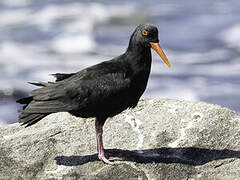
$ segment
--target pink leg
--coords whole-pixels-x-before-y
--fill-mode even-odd
[[[109,164],[113,165],[114,163],[109,160],[123,160],[122,158],[116,157],[108,157],[107,159],[106,155],[103,145],[102,135],[103,133],[103,124],[102,124],[96,120],[95,123],[96,135],[97,139],[97,143],[98,157],[99,159],[108,164]]]

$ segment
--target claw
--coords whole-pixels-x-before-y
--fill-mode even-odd
[[[110,160],[106,158],[104,154],[100,155],[98,155],[98,158],[103,161],[103,162],[107,164],[114,165],[114,163],[110,161]]]
[[[109,157],[108,160],[113,161],[123,161],[125,159],[118,157]]]

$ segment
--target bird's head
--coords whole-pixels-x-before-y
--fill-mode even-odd
[[[169,67],[171,66],[166,56],[161,48],[159,44],[158,34],[158,30],[157,27],[154,26],[149,24],[140,24],[136,29],[132,35],[130,43],[137,44],[135,43],[139,44],[144,47],[148,48],[152,47],[151,48],[155,50],[158,54],[168,66]]]

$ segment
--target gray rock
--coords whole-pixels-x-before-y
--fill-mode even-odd
[[[230,179],[228,180],[240,179],[240,116],[229,109],[214,105],[198,102],[193,102],[163,99],[146,99],[140,101],[138,105],[135,109],[129,109],[107,121],[104,127],[104,146],[113,154],[120,154],[127,159],[122,162],[116,162],[114,166],[104,164],[103,162],[97,160],[94,124],[94,119],[83,119],[74,117],[67,113],[58,113],[50,115],[36,124],[28,128],[24,128],[17,123],[0,128],[0,179],[96,179],[205,179]]]

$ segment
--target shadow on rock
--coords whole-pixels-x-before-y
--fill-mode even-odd
[[[235,151],[226,149],[222,150],[215,150],[198,148],[190,147],[183,148],[160,148],[154,149],[138,150],[128,151],[130,150],[112,149],[108,149],[105,151],[113,156],[122,157],[127,161],[135,162],[140,163],[168,163],[166,164],[173,163],[180,163],[195,166],[201,165],[205,164],[214,160],[218,160],[230,158],[240,158],[240,151]],[[97,161],[98,159],[97,153],[92,155],[80,156],[57,156],[55,159],[57,164],[60,165],[71,166],[75,166],[82,165],[89,162]]]

